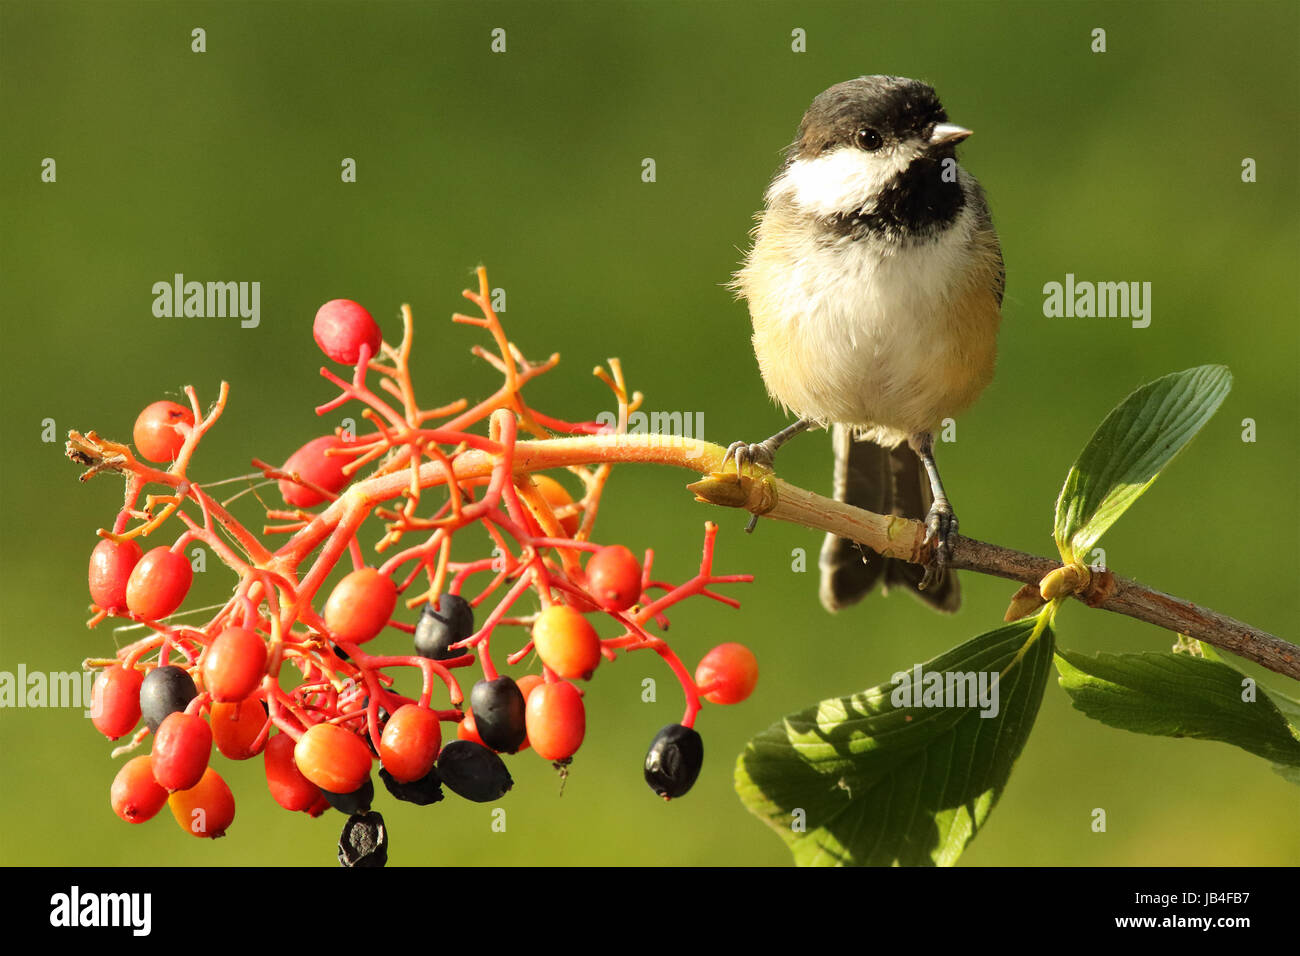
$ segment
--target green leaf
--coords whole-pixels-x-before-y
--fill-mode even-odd
[[[1295,768],[1300,768],[1300,734],[1284,713],[1296,703],[1255,683],[1252,699],[1243,699],[1248,677],[1222,661],[1175,653],[1105,654],[1089,657],[1062,650],[1055,656],[1060,683],[1072,699],[1072,704],[1086,715],[1114,727],[1145,734],[1215,740],[1229,743],[1281,766],[1277,771],[1295,780]]]
[[[1286,719],[1294,736],[1300,740],[1300,701],[1281,693],[1275,689],[1260,686],[1261,691],[1265,691],[1269,697]],[[1293,784],[1300,785],[1300,764],[1293,765],[1278,762],[1272,765],[1272,769],[1277,773]]]
[[[1051,666],[1054,638],[1049,627],[1030,643],[1037,620],[1028,619],[985,633],[919,666],[923,675],[986,674],[987,701],[997,703],[997,714],[983,717],[980,706],[917,706],[900,698],[912,682],[892,681],[848,697],[829,699],[780,721],[753,739],[736,761],[736,788],[746,807],[770,825],[791,848],[800,865],[952,865],[983,824],[1004,787],[1034,723]]]
[[[1300,701],[1290,697],[1274,689],[1269,689],[1267,692],[1269,697],[1287,719],[1299,739],[1300,737]]]
[[[1163,468],[1188,443],[1220,406],[1231,387],[1231,374],[1225,366],[1206,365],[1167,375],[1139,388],[1108,415],[1079,456],[1067,477],[1056,506],[1055,539],[1063,561],[1080,560],[1110,527],[1152,483]]]

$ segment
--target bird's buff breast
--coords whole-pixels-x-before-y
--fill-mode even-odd
[[[894,445],[915,433],[933,430],[971,404],[992,378],[1000,313],[994,286],[996,252],[989,256],[986,243],[976,242],[970,223],[959,220],[945,237],[920,246],[891,246],[873,239],[833,243],[775,241],[762,224],[752,253],[735,284],[749,302],[754,328],[753,344],[763,378],[771,396],[792,413],[821,422],[848,423],[883,444]]]

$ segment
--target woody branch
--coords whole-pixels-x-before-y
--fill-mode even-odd
[[[758,470],[747,469],[740,475],[720,471],[725,448],[701,440],[653,435],[618,434],[521,441],[514,446],[514,468],[517,473],[584,464],[641,463],[679,466],[706,476],[688,487],[701,500],[849,538],[883,555],[923,564],[930,558],[921,521],[876,514],[819,495]],[[1272,671],[1300,681],[1300,648],[1260,629],[1213,610],[1104,570],[1093,574],[1088,584],[1071,595],[1093,608],[1120,613],[1209,644],[1255,662]],[[1037,587],[1065,566],[1059,561],[957,535],[952,550],[950,567],[1008,579]],[[452,466],[456,479],[491,474],[493,456],[470,449],[457,456]],[[398,474],[373,478],[358,485],[356,492],[383,499],[399,495],[407,478]],[[448,480],[443,462],[427,462],[421,465],[420,484],[440,484]]]

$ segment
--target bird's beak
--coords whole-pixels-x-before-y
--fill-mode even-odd
[[[960,142],[972,134],[972,130],[951,123],[941,123],[936,125],[927,145],[933,147]]]

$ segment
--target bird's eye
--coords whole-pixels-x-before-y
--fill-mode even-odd
[[[883,141],[881,137],[874,129],[865,128],[857,131],[856,136],[857,145],[867,151],[876,151],[883,145]]]

